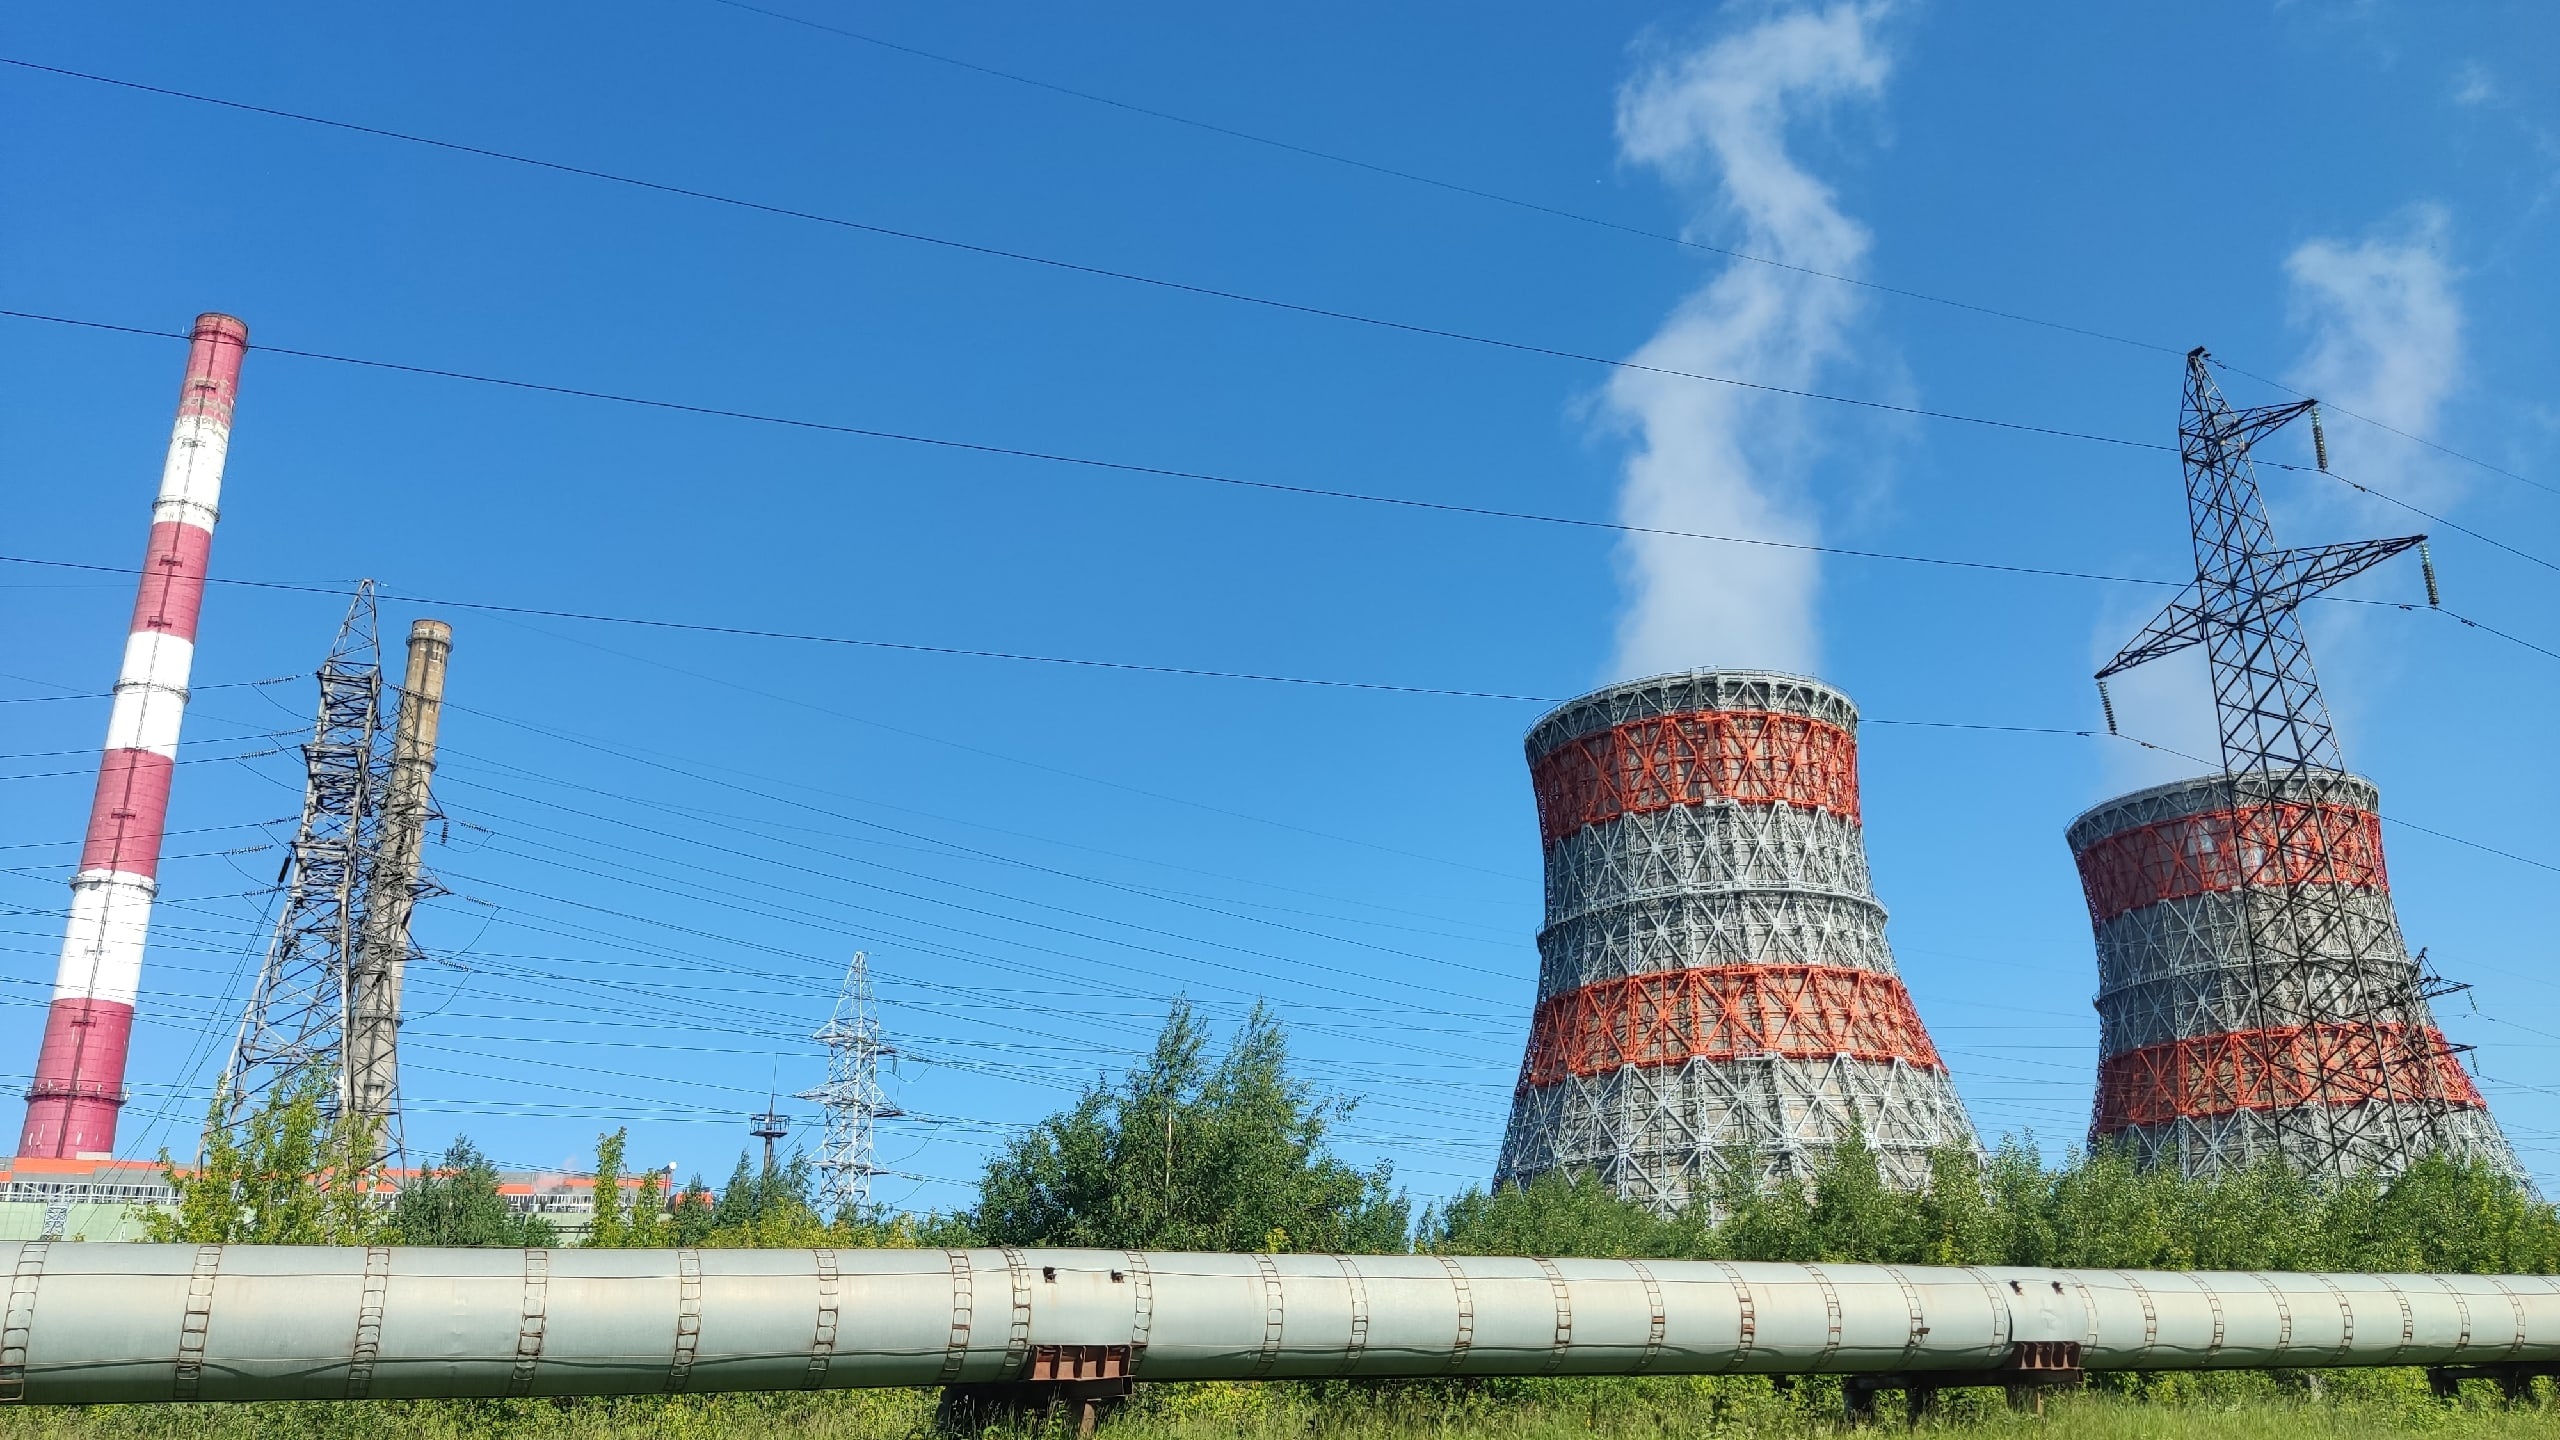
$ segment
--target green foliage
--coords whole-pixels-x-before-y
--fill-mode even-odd
[[[398,1193],[386,1228],[385,1241],[393,1244],[477,1247],[546,1247],[557,1243],[557,1228],[544,1216],[515,1214],[500,1193],[498,1170],[464,1137],[457,1136],[441,1157],[427,1166]]]
[[[657,1174],[644,1174],[639,1185],[627,1193],[620,1183],[627,1134],[621,1130],[599,1136],[595,1217],[587,1243],[592,1248],[813,1248],[908,1248],[970,1245],[977,1242],[965,1219],[934,1214],[822,1218],[812,1198],[814,1176],[806,1157],[797,1156],[768,1170],[753,1166],[743,1153],[729,1181],[716,1198],[698,1176],[669,1200]]]
[[[680,1230],[691,1226],[702,1206],[698,1182],[671,1206],[664,1192],[665,1181],[658,1172],[643,1172],[638,1185],[626,1193],[622,1168],[627,1146],[627,1127],[599,1135],[588,1248],[662,1248],[694,1242],[680,1237]]]
[[[1816,1377],[1781,1392],[1764,1377],[1724,1376],[1437,1382],[1370,1382],[1149,1385],[1100,1432],[1110,1440],[1729,1440],[1732,1436],[1885,1438],[1905,1433],[1889,1396],[1884,1424],[1859,1432],[1840,1428],[1837,1381]],[[464,1401],[282,1402],[216,1406],[131,1404],[82,1407],[0,1407],[0,1440],[645,1440],[913,1440],[928,1433],[936,1391],[922,1390]],[[2424,1434],[2439,1440],[2536,1440],[2551,1435],[2554,1410],[2549,1397],[2508,1410],[2482,1390],[2453,1405],[2427,1400],[2422,1375],[2403,1370],[2334,1376],[2323,1398],[2254,1374],[2167,1374],[2131,1390],[2055,1396],[2045,1416],[2011,1413],[1995,1391],[1955,1391],[1942,1397],[1942,1416],[1915,1428],[1919,1434],[2023,1440],[2373,1440]],[[1018,1433],[1065,1437],[1069,1423]]]
[[[1854,1134],[1814,1175],[1766,1189],[1732,1178],[1687,1210],[1665,1220],[1592,1184],[1550,1175],[1525,1188],[1467,1194],[1422,1220],[1420,1246],[1444,1252],[2123,1268],[2560,1273],[2560,1212],[2481,1165],[2432,1156],[2387,1183],[2367,1177],[2323,1187],[2273,1163],[2213,1182],[2142,1170],[2120,1151],[2100,1151],[2048,1172],[2024,1144],[2009,1141],[1985,1160],[1956,1150],[1933,1155],[1929,1182],[1915,1193],[1885,1185],[1872,1151]],[[1753,1173],[1738,1157],[1723,1168],[1727,1178]]]
[[[1399,1251],[1406,1248],[1407,1204],[1391,1187],[1388,1167],[1359,1172],[1330,1153],[1326,1136],[1349,1102],[1318,1095],[1288,1073],[1286,1042],[1278,1022],[1259,1005],[1214,1065],[1207,1060],[1208,1032],[1186,1002],[1176,1001],[1148,1059],[1112,1084],[1096,1083],[1071,1109],[1052,1116],[1012,1142],[984,1173],[975,1226],[987,1243],[1223,1250]]]
[[[237,1133],[219,1124],[224,1098],[218,1093],[208,1111],[203,1156],[194,1170],[180,1170],[165,1149],[159,1154],[163,1178],[179,1197],[175,1208],[142,1208],[136,1213],[146,1239],[158,1242],[249,1244],[366,1244],[375,1242],[383,1225],[379,1208],[359,1180],[373,1155],[374,1123],[351,1118],[331,1119],[324,1103],[333,1092],[334,1077],[312,1072],[295,1085],[275,1089],[249,1114]]]

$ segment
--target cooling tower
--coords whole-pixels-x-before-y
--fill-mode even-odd
[[[2366,779],[2328,769],[2283,778],[2216,775],[2162,785],[2112,799],[2080,816],[2067,831],[2094,926],[2100,974],[2101,1063],[2091,1142],[2130,1145],[2139,1161],[2201,1176],[2227,1173],[2275,1155],[2313,1175],[2398,1171],[2433,1151],[2480,1160],[2523,1180],[2512,1150],[2431,1014],[2428,982],[2408,953],[2393,907],[2382,850],[2377,789]],[[2253,952],[2249,931],[2253,905],[2269,939]]]
[[[1539,997],[1495,1183],[1520,1185],[1552,1170],[1596,1177],[1617,1193],[1668,1213],[1708,1187],[1729,1160],[1755,1167],[1760,1183],[1810,1172],[1855,1126],[1879,1154],[1888,1181],[1908,1187],[1923,1181],[1932,1148],[1979,1149],[1970,1121],[1896,971],[1870,880],[1860,820],[1854,704],[1816,680],[1760,671],[1699,671],[1621,683],[1567,703],[1538,722],[1526,741],[1544,848],[1546,923],[1540,935]]]

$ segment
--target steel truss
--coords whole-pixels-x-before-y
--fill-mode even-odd
[[[1540,936],[1540,995],[1496,1182],[1516,1185],[1553,1170],[1596,1176],[1615,1191],[1666,1212],[1707,1194],[1729,1165],[1742,1164],[1757,1183],[1810,1174],[1854,1128],[1865,1136],[1894,1184],[1922,1184],[1933,1149],[1979,1149],[1972,1126],[1896,972],[1870,882],[1858,813],[1854,707],[1838,691],[1803,677],[1708,670],[1617,685],[1563,706],[1533,729],[1526,744],[1545,837],[1547,923]]]
[[[218,1091],[219,1124],[235,1129],[272,1093],[317,1070],[336,1079],[344,1054],[350,963],[360,943],[367,883],[374,856],[389,763],[373,583],[362,583],[318,676],[319,711],[312,739],[304,747],[306,791],[297,833],[279,878],[284,900]],[[332,1117],[343,1107],[341,1088],[334,1082],[323,1104]]]
[[[824,1128],[817,1165],[823,1194],[835,1215],[868,1216],[872,1207],[872,1180],[884,1172],[877,1162],[877,1122],[905,1113],[889,1100],[879,1078],[880,1061],[896,1057],[897,1049],[885,1039],[868,973],[866,952],[856,952],[843,980],[832,1018],[813,1035],[828,1050],[828,1075],[825,1084],[795,1097],[822,1105]]]
[[[2429,1011],[2427,982],[2405,946],[2389,896],[2374,787],[2347,772],[2296,613],[2303,600],[2424,542],[2420,535],[2287,551],[2276,546],[2249,454],[2256,440],[2313,409],[2312,401],[2237,411],[2224,402],[2202,349],[2190,353],[2180,434],[2197,578],[2103,670],[2098,681],[2195,645],[2206,649],[2215,695],[2222,774],[2127,795],[2083,815],[2069,831],[2098,941],[2103,1055],[2092,1141],[2128,1144],[2142,1160],[2196,1174],[2224,1173],[2274,1155],[2314,1175],[2394,1174],[2431,1152],[2478,1158],[2521,1180],[2522,1170]]]

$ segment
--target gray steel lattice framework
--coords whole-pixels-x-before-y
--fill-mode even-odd
[[[1870,881],[1857,802],[1855,708],[1841,692],[1812,679],[1763,672],[1698,670],[1615,685],[1559,707],[1531,730],[1526,743],[1545,843],[1546,906],[1537,1010],[1495,1182],[1522,1185],[1549,1171],[1595,1176],[1617,1193],[1667,1212],[1710,1193],[1729,1165],[1744,1165],[1758,1184],[1811,1173],[1855,1126],[1896,1185],[1921,1184],[1933,1149],[1980,1149],[1972,1126],[1898,976]]]
[[[817,1166],[822,1192],[834,1214],[868,1215],[872,1205],[872,1180],[883,1172],[876,1162],[878,1122],[904,1113],[888,1098],[879,1078],[880,1061],[896,1057],[896,1048],[886,1041],[876,1007],[865,952],[856,952],[849,964],[831,1019],[812,1036],[828,1049],[827,1082],[795,1097],[821,1104],[824,1126]]]
[[[219,1124],[235,1129],[272,1093],[317,1070],[333,1079],[324,1107],[335,1116],[344,1099],[337,1077],[344,1055],[350,964],[361,943],[368,878],[375,853],[389,764],[374,586],[366,580],[359,589],[318,676],[319,706],[313,737],[304,747],[306,787],[302,814],[279,881],[284,888],[283,902],[218,1091]]]
[[[2081,816],[2068,830],[2097,937],[2103,1046],[2092,1142],[2126,1144],[2141,1161],[2210,1176],[2276,1157],[2312,1175],[2393,1174],[2434,1151],[2477,1159],[2521,1180],[2523,1172],[2427,1003],[2442,988],[2410,958],[2389,895],[2374,786],[2347,772],[2296,613],[2304,600],[2424,541],[2418,536],[2289,550],[2276,547],[2249,451],[2263,436],[2313,410],[2313,401],[2236,411],[2223,400],[2202,349],[2189,354],[2180,436],[2198,577],[2097,678],[2200,644],[2211,670],[2223,772],[2118,797]]]

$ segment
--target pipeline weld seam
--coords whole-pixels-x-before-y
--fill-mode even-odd
[[[1127,1373],[1134,1378],[1146,1356],[1151,1337],[1153,1311],[1152,1273],[1145,1250],[1131,1249],[1125,1252],[1129,1267],[1127,1272],[1133,1291],[1133,1309],[1130,1354]]]
[[[2499,1276],[2486,1277],[2509,1303],[2515,1329],[2513,1341],[2502,1354],[2501,1360],[2513,1360],[2527,1344],[2528,1336],[2526,1311],[2522,1299]]]
[[[2322,1285],[2329,1290],[2339,1310],[2341,1327],[2341,1339],[2333,1359],[2342,1361],[2352,1352],[2355,1322],[2355,1312],[2352,1302],[2343,1290],[2324,1272],[2316,1275]]]
[[[1257,1252],[1253,1257],[1258,1271],[1263,1295],[1264,1313],[1263,1337],[1248,1378],[1257,1380],[1265,1378],[1276,1363],[1281,1349],[1285,1324],[1285,1294],[1274,1256]]]
[[[2010,1347],[2014,1330],[2014,1319],[2006,1299],[2001,1293],[1998,1281],[1981,1267],[1967,1266],[1964,1272],[1974,1277],[1989,1303],[1992,1326],[1992,1337],[1985,1354],[1994,1357],[2004,1356]]]
[[[5,1318],[0,1318],[0,1403],[21,1403],[24,1399],[27,1357],[37,1294],[48,1250],[46,1242],[20,1245],[10,1285]]]
[[[2098,1304],[2094,1292],[2078,1272],[2067,1270],[2062,1272],[2081,1301],[2085,1325],[2083,1345],[2084,1353],[2096,1349],[2099,1338]]]
[[[1344,1274],[1349,1302],[1350,1321],[1349,1332],[1339,1373],[1347,1376],[1354,1373],[1364,1354],[1367,1345],[1370,1319],[1364,1278],[1350,1255],[1336,1255],[1336,1260]]]
[[[1644,1351],[1632,1373],[1644,1373],[1653,1365],[1663,1349],[1667,1331],[1667,1312],[1662,1289],[1657,1279],[1641,1261],[1631,1259],[1624,1261],[1642,1283],[1649,1314],[1649,1329]]]
[[[1008,1380],[1019,1379],[1029,1361],[1029,1335],[1031,1323],[1031,1293],[1026,1260],[1018,1247],[1001,1247],[1010,1283],[1010,1307],[1006,1349],[1002,1374]]]
[[[1716,1260],[1716,1265],[1726,1276],[1734,1292],[1738,1316],[1737,1345],[1732,1358],[1735,1365],[1739,1366],[1747,1360],[1756,1343],[1756,1308],[1752,1289],[1739,1270],[1730,1263]]]
[[[2398,1306],[2401,1320],[2401,1338],[2386,1364],[2397,1364],[2402,1356],[2413,1344],[2415,1331],[2413,1309],[2407,1295],[2386,1275],[2375,1276],[2392,1295]]]
[[[1923,1339],[1929,1330],[1923,1305],[1916,1289],[1898,1266],[1884,1266],[1886,1273],[1892,1277],[1901,1292],[1906,1304],[1908,1327],[1906,1343],[1902,1352],[1902,1362],[1907,1363],[1923,1344]]]
[[[1539,1258],[1534,1261],[1548,1278],[1555,1313],[1552,1349],[1543,1373],[1552,1374],[1559,1369],[1573,1342],[1573,1314],[1570,1290],[1558,1267],[1549,1258]]]
[[[2266,1290],[2275,1303],[2279,1321],[2279,1330],[2276,1345],[2276,1358],[2280,1360],[2291,1347],[2293,1328],[2293,1318],[2287,1295],[2268,1274],[2257,1272],[2248,1273]]]
[[[831,1248],[815,1248],[812,1253],[817,1285],[817,1306],[810,1354],[803,1388],[815,1389],[823,1384],[837,1340],[840,1314],[840,1277],[836,1252]]]
[[[530,1248],[525,1251],[519,1335],[508,1387],[509,1396],[524,1396],[530,1393],[543,1350],[547,1326],[547,1291],[549,1275],[549,1253],[547,1249]]]
[[[1467,1359],[1472,1346],[1474,1323],[1474,1311],[1471,1287],[1463,1268],[1447,1256],[1439,1256],[1439,1261],[1451,1280],[1456,1307],[1456,1325],[1450,1354],[1444,1369],[1451,1372],[1459,1370]]]
[[[2201,1276],[2189,1275],[2190,1280],[2206,1300],[2212,1323],[2210,1338],[2205,1352],[2208,1357],[2218,1355],[2224,1345],[2226,1333],[2226,1317],[2218,1289],[2205,1283]]]
[[[388,1247],[375,1246],[366,1248],[358,1314],[350,1348],[345,1399],[362,1400],[369,1398],[370,1386],[379,1357],[382,1320],[387,1291],[390,1257]]]
[[[700,1250],[682,1248],[678,1253],[679,1283],[679,1301],[673,1349],[666,1385],[666,1393],[683,1393],[689,1386],[691,1372],[699,1349],[703,1287]]]
[[[2142,1349],[2146,1355],[2158,1345],[2158,1317],[2155,1303],[2149,1291],[2132,1272],[2115,1272],[2137,1298],[2143,1315],[2144,1329]],[[2093,1315],[2092,1344],[2095,1339]]]
[[[2473,1328],[2471,1312],[2466,1298],[2447,1276],[2437,1274],[2431,1277],[2451,1297],[2456,1310],[2459,1327],[2455,1358],[2459,1358],[2462,1351],[2470,1347]]]
[[[969,1351],[973,1318],[973,1263],[967,1251],[958,1249],[946,1249],[945,1254],[952,1282],[952,1313],[943,1364],[935,1383],[945,1385],[954,1382],[961,1372]]]
[[[1803,1267],[1815,1281],[1825,1303],[1827,1330],[1825,1343],[1808,1368],[1819,1373],[1837,1354],[1842,1344],[1843,1330],[1843,1312],[1838,1290],[1826,1272],[1818,1265],[1807,1264]]]
[[[199,1245],[191,1272],[173,1377],[172,1397],[178,1402],[192,1402],[200,1396],[210,1314],[224,1246],[217,1244]]]

